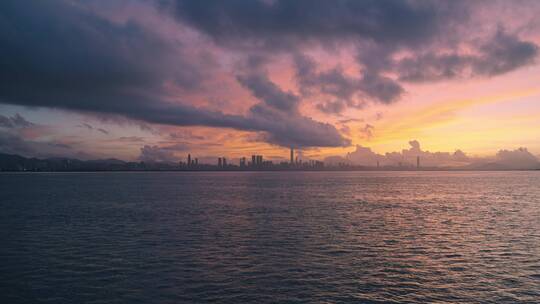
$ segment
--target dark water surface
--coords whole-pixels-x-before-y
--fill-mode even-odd
[[[0,303],[384,303],[450,303],[540,303],[540,172],[280,172],[226,173],[76,173],[0,174]]]

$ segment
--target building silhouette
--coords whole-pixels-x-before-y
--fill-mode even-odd
[[[294,163],[294,150],[292,146],[290,149],[290,164],[293,165]]]

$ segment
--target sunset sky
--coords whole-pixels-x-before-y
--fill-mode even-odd
[[[323,159],[330,156],[344,156],[363,146],[379,154],[415,147],[408,141],[417,140],[422,150],[451,152],[458,149],[473,157],[484,157],[524,147],[535,156],[540,155],[540,1],[280,1],[276,0],[228,1],[119,0],[73,1],[66,0],[46,1],[2,0],[0,6],[0,152],[40,157],[115,158],[130,160],[178,161],[190,153],[207,162],[214,162],[217,156],[236,158],[257,153],[272,159],[287,158],[289,146],[298,149],[304,158]]]

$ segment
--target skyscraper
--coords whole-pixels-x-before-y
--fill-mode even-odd
[[[420,168],[420,156],[417,156],[417,169]]]
[[[251,164],[254,168],[256,165],[256,155],[252,155],[252,160]]]
[[[218,159],[218,167],[222,167],[222,159],[220,156]]]
[[[290,164],[293,165],[294,163],[294,150],[292,146],[290,149]]]
[[[191,166],[191,156],[192,155],[188,154],[187,161],[187,165],[188,167]]]

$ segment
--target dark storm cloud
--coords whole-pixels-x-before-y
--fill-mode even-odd
[[[509,34],[500,28],[492,39],[479,48],[482,52],[481,59],[474,63],[473,67],[478,74],[492,76],[502,74],[511,71],[528,64],[532,63],[538,54],[538,46],[532,42],[521,40],[517,36]]]
[[[285,146],[299,147],[320,146],[346,146],[350,144],[350,141],[342,136],[335,127],[329,124],[316,121],[299,113],[297,108],[299,102],[299,98],[291,92],[285,92],[265,76],[260,74],[243,77],[238,77],[240,83],[247,87],[260,102],[251,107],[246,118],[250,121],[250,125],[266,132],[259,137],[270,143]]]
[[[405,91],[397,81],[383,75],[384,68],[390,68],[389,59],[393,52],[405,47],[414,47],[420,44],[430,44],[440,31],[447,30],[454,25],[454,16],[459,16],[466,20],[467,6],[460,1],[445,2],[425,1],[351,1],[347,0],[327,1],[302,0],[298,1],[214,1],[166,0],[158,2],[165,11],[172,12],[179,22],[189,25],[210,36],[219,44],[230,48],[263,52],[278,50],[297,54],[310,45],[339,48],[342,44],[353,45],[358,48],[360,64],[364,67],[362,76],[356,77],[345,75],[340,67],[324,71],[316,71],[316,64],[303,56],[295,56],[298,83],[302,93],[313,92],[320,92],[346,101],[348,107],[364,107],[364,102],[354,100],[368,100],[388,104],[397,101]],[[375,51],[366,52],[364,44],[375,45]],[[336,108],[320,105],[321,109],[328,108],[331,112]]]
[[[343,137],[333,125],[316,121],[308,117],[293,113],[285,113],[259,104],[254,106],[250,110],[250,115],[253,125],[257,125],[268,131],[262,134],[261,138],[264,138],[268,142],[283,146],[301,147],[320,146],[349,146],[351,141]]]
[[[345,74],[340,66],[324,71],[318,72],[314,60],[303,55],[299,54],[295,54],[294,59],[296,70],[296,78],[302,93],[308,96],[313,93],[323,93],[339,99],[338,100],[317,105],[318,110],[328,113],[339,113],[347,107],[361,108],[365,106],[364,100],[369,100],[380,103],[389,104],[397,101],[404,91],[400,84],[390,78],[375,73],[368,69],[365,70],[362,76],[358,77],[349,76]]]
[[[220,44],[234,49],[266,51],[273,49],[295,52],[310,44],[321,44],[325,46],[344,43],[355,44],[366,41],[382,45],[392,50],[402,45],[413,45],[421,41],[427,41],[436,34],[437,30],[449,24],[450,16],[462,12],[460,4],[420,1],[255,1],[174,1],[160,1],[161,7],[174,14],[181,23],[187,24],[207,34]],[[356,78],[345,75],[340,67],[316,73],[314,63],[302,56],[296,57],[298,83],[302,92],[318,91],[346,101],[349,107],[362,107],[365,103],[352,101],[354,96],[387,104],[398,100],[404,90],[399,84],[390,78],[381,75],[375,66],[369,66],[362,77]],[[373,61],[374,57],[382,55],[378,52],[362,65]],[[330,112],[336,107],[329,107]]]
[[[18,113],[14,114],[16,115],[10,117],[2,115],[0,115],[0,128],[24,128],[29,127],[34,125],[33,123],[27,120],[22,116]]]
[[[347,103],[342,100],[337,100],[333,101],[328,101],[320,103],[317,104],[316,107],[319,111],[330,114],[339,114],[344,111],[347,107]]]
[[[56,108],[89,113],[104,117],[123,117],[140,122],[184,126],[212,126],[259,132],[270,143],[288,146],[343,146],[349,143],[334,126],[305,117],[297,110],[302,98],[313,92],[329,95],[333,101],[319,104],[318,108],[328,113],[337,113],[349,107],[364,107],[366,101],[391,104],[403,95],[402,81],[421,81],[448,78],[472,69],[479,76],[493,76],[511,71],[530,63],[537,57],[537,46],[511,33],[500,30],[490,39],[480,43],[464,41],[479,54],[465,56],[459,53],[441,56],[440,47],[451,47],[455,39],[462,39],[454,29],[466,24],[470,8],[477,2],[449,1],[353,1],[339,0],[255,1],[188,1],[156,0],[165,15],[212,39],[219,50],[231,51],[233,56],[246,57],[246,70],[236,79],[260,101],[244,115],[235,115],[193,106],[179,95],[170,96],[169,86],[198,93],[214,89],[206,86],[205,80],[213,75],[213,61],[194,58],[192,44],[164,37],[136,20],[114,22],[99,15],[84,2],[70,1],[25,1],[5,0],[0,2],[0,102],[26,106]],[[360,75],[350,76],[339,66],[320,70],[316,62],[296,60],[300,96],[282,89],[261,73],[262,67],[271,63],[276,53],[303,54],[313,46],[334,51],[345,45],[354,48]],[[396,62],[394,56],[400,50],[413,55]]]
[[[299,97],[290,92],[285,92],[272,82],[264,75],[258,74],[253,74],[246,76],[238,76],[237,78],[240,83],[251,91],[253,95],[270,107],[283,111],[290,112],[296,112],[300,101]]]
[[[316,41],[337,42],[341,40],[371,39],[379,43],[412,43],[434,34],[445,16],[443,12],[455,4],[448,3],[421,1],[360,1],[338,0],[334,1],[316,0],[306,0],[288,1],[284,0],[266,1],[229,1],[163,0],[158,2],[165,11],[172,12],[182,22],[190,25],[209,35],[220,43],[237,47],[289,48],[291,43]]]
[[[508,72],[529,64],[533,62],[538,54],[538,46],[531,42],[525,41],[516,36],[506,32],[500,27],[493,37],[479,46],[476,50],[476,54],[461,54],[456,52],[443,54],[438,54],[430,53],[411,57],[400,60],[396,65],[400,78],[405,81],[434,81],[447,79],[480,76],[494,76]]]
[[[6,102],[35,106],[50,106],[63,108],[109,112],[114,111],[118,112],[134,104],[143,104],[145,99],[140,90],[147,94],[157,93],[163,81],[171,80],[186,86],[194,85],[197,78],[196,68],[178,59],[183,69],[174,69],[167,66],[167,60],[176,57],[174,46],[156,37],[135,23],[115,24],[77,6],[61,1],[45,2],[41,1],[25,2],[8,0],[0,2],[0,37],[2,44],[0,51],[0,60],[2,67],[0,74],[0,97]],[[186,73],[193,79],[185,84],[181,81],[188,78],[182,73]]]
[[[313,93],[313,91],[319,91],[336,97],[343,100],[350,100],[359,89],[359,80],[353,78],[345,75],[340,67],[335,68],[324,72],[317,72],[317,66],[313,59],[300,54],[295,54],[294,59],[296,70],[296,76],[301,92],[305,95],[309,95]]]
[[[264,132],[273,142],[279,144],[292,142],[298,138],[304,138],[299,145],[308,146],[320,145],[325,146],[342,145],[345,141],[333,126],[317,122],[305,117],[289,116],[281,117],[287,121],[279,121],[279,115],[274,115],[270,120],[268,113],[252,111],[249,116],[231,115],[183,104],[170,104],[163,86],[167,81],[186,88],[198,87],[204,68],[184,58],[181,47],[150,32],[134,21],[123,24],[111,22],[94,14],[82,5],[61,1],[45,2],[39,1],[27,2],[6,0],[0,3],[0,66],[0,100],[5,103],[29,106],[48,107],[125,117],[150,123],[190,126],[198,125]],[[288,93],[281,95],[278,89],[263,81],[250,81],[254,93],[268,104],[278,107],[296,107],[295,97]],[[282,130],[283,124],[295,130],[290,132]],[[276,101],[272,98],[286,98]],[[321,135],[330,137],[320,139]]]
[[[323,93],[346,102],[346,107],[362,107],[368,101],[390,104],[400,99],[405,91],[400,81],[430,81],[456,78],[468,73],[472,76],[495,76],[514,70],[531,63],[537,55],[537,46],[529,41],[522,40],[514,33],[509,33],[499,30],[493,39],[484,43],[469,39],[470,21],[475,19],[478,8],[496,7],[498,3],[486,1],[354,1],[344,0],[328,1],[322,0],[274,1],[221,1],[163,0],[158,2],[164,11],[173,15],[180,23],[188,25],[209,36],[219,45],[246,53],[249,60],[255,54],[257,64],[269,61],[265,56],[272,56],[277,51],[288,52],[295,55],[298,85],[302,94],[317,92]],[[344,74],[340,66],[319,72],[316,63],[299,55],[313,46],[321,46],[332,52],[338,51],[343,44],[356,48],[358,64],[361,68],[361,75],[354,77]],[[462,42],[477,54],[471,55],[457,52],[441,53],[440,49],[453,49]],[[338,102],[318,105],[323,112],[331,113],[336,111]],[[400,51],[409,51],[411,55],[403,60],[395,60],[393,56]],[[387,73],[393,73],[396,77],[388,77]]]

